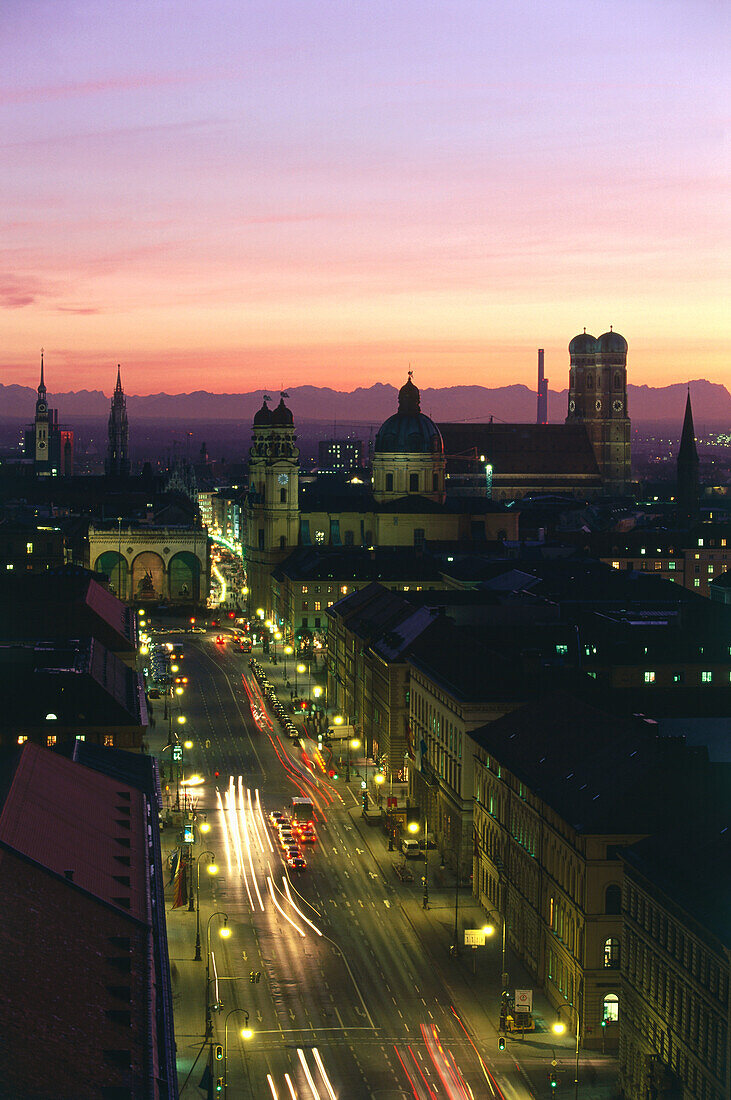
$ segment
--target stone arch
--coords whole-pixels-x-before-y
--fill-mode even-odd
[[[161,556],[153,551],[143,551],[136,556],[132,563],[131,598],[142,600],[151,599],[160,599],[167,595],[166,589],[165,564]]]
[[[109,577],[111,591],[120,599],[126,600],[128,596],[129,582],[129,568],[126,558],[117,551],[106,551],[98,556],[95,563],[94,570]]]
[[[172,556],[168,563],[168,577],[169,595],[172,600],[189,600],[197,603],[200,599],[200,589],[201,563],[196,555],[188,551],[180,551]]]

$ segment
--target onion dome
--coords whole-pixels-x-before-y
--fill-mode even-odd
[[[628,347],[627,342],[620,334],[611,330],[599,336],[597,342],[597,352],[601,354],[623,355],[626,356]]]
[[[568,348],[570,356],[579,355],[595,355],[597,340],[585,331],[574,337],[571,341]]]
[[[271,413],[271,423],[272,427],[293,427],[293,413],[284,405],[284,397],[282,396],[279,404]]]
[[[255,415],[253,421],[254,427],[270,426],[273,415],[267,405],[268,397],[264,395],[262,406]]]
[[[408,453],[439,454],[443,453],[443,441],[438,428],[431,419],[420,411],[420,396],[418,388],[414,385],[410,377],[399,392],[399,411],[387,419],[381,426],[376,436],[374,449],[376,453]]]

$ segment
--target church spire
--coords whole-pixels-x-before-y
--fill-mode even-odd
[[[46,387],[44,381],[44,350],[45,349],[41,348],[40,369],[40,382],[38,388],[38,394],[46,394]]]
[[[116,384],[115,389],[115,394],[122,394],[123,392],[121,381],[120,364],[118,364],[118,368]]]
[[[696,445],[691,403],[690,390],[688,386],[683,424],[677,460],[677,503],[678,517],[681,523],[693,522],[698,516],[700,493],[699,468],[699,459]]]

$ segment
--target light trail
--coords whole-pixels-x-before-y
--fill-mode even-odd
[[[253,804],[252,800],[251,789],[247,788],[248,813],[252,828],[255,834],[260,853],[263,854],[264,848],[259,830],[259,826]]]
[[[270,835],[266,825],[260,801],[258,788],[255,793],[257,808],[267,842],[271,853],[273,853],[274,849],[272,844]]]
[[[318,936],[322,936],[322,932],[306,916],[298,907],[291,896],[289,882],[286,876],[283,877],[284,892],[290,904],[300,918],[315,931]]]
[[[429,1094],[430,1100],[437,1100],[437,1097],[428,1082],[425,1075],[410,1044],[407,1048],[409,1052]]]
[[[269,1085],[272,1096],[272,1100],[279,1100],[278,1095],[271,1074],[267,1072],[267,1082]]]
[[[317,1048],[313,1048],[312,1053],[328,1093],[330,1100],[338,1100],[333,1089],[318,1050]]]
[[[231,852],[228,830],[226,823],[226,816],[220,791],[217,787],[216,792],[217,802],[222,824],[222,831],[224,840],[228,870],[230,875],[233,869],[232,865]]]
[[[415,1100],[420,1100],[416,1085],[397,1047],[394,1046],[394,1051],[412,1088],[412,1090]]]
[[[291,1100],[298,1100],[296,1091],[292,1082],[289,1074],[285,1072],[285,1081],[289,1089]]]
[[[301,1048],[297,1048],[297,1053],[308,1083],[311,1089],[313,1096],[313,1100],[321,1100],[320,1094],[316,1086],[306,1061],[303,1050]]]
[[[259,902],[260,910],[264,913],[264,904],[260,893],[256,874],[254,868],[248,824],[243,793],[242,777],[238,776],[238,813],[244,835],[244,840],[250,868],[253,885]]]
[[[274,893],[275,888],[273,883],[271,877],[267,877],[267,882],[271,898],[275,906],[280,913],[304,939],[305,937],[305,933],[288,915],[279,904]]]

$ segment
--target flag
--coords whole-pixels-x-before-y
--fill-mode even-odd
[[[168,885],[172,885],[175,878],[179,856],[179,852],[177,849],[173,851],[168,859],[168,864],[170,868],[170,879]]]
[[[187,887],[185,871],[186,865],[186,861],[184,857],[180,856],[177,867],[174,883],[174,899],[172,907],[174,909],[186,905],[188,900],[187,893]]]

